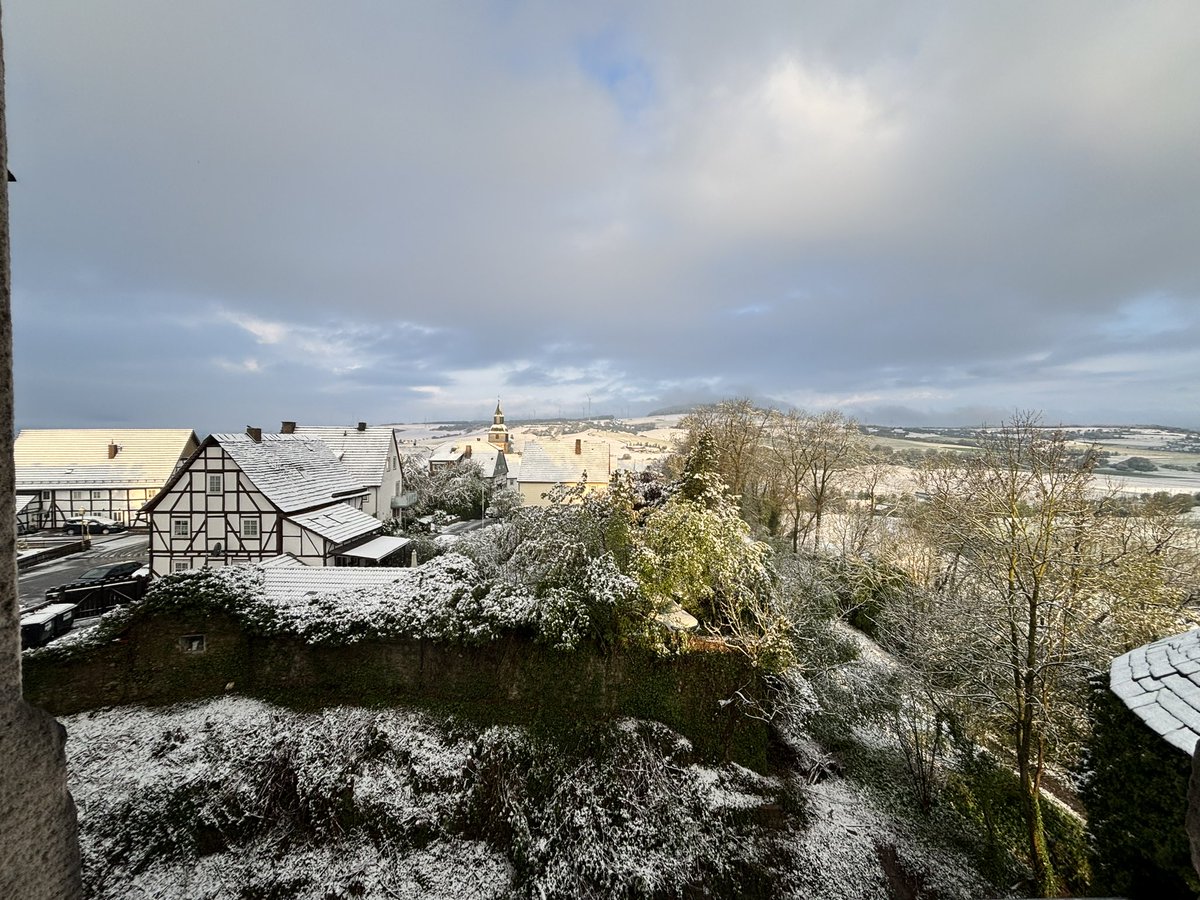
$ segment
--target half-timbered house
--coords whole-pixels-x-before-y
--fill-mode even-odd
[[[362,510],[369,491],[321,439],[291,434],[264,434],[258,429],[248,429],[246,434],[214,434],[205,439],[189,460],[146,507],[151,522],[150,565],[155,576],[206,566],[220,566],[259,561],[285,553],[310,566],[334,565],[351,550],[375,538],[383,524]],[[374,562],[389,562],[385,553]],[[395,539],[398,551],[403,539]]]
[[[66,519],[83,514],[111,518],[128,526],[144,524],[140,513],[146,502],[156,495],[180,465],[198,448],[199,440],[191,429],[22,429],[14,443],[17,502],[29,511],[28,527],[52,528],[61,526]]]

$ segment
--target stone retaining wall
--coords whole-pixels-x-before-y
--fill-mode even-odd
[[[337,705],[434,707],[489,723],[537,724],[554,727],[627,716],[659,720],[690,739],[699,755],[712,759],[731,758],[760,769],[765,765],[767,730],[764,721],[746,716],[743,703],[729,700],[763,696],[761,679],[744,658],[723,648],[709,648],[663,658],[642,650],[603,654],[591,649],[562,653],[514,636],[476,648],[409,640],[373,640],[344,645],[311,645],[294,638],[269,638],[245,634],[234,620],[216,613],[183,617],[154,616],[134,623],[120,640],[65,661],[49,656],[25,658],[25,697],[58,716],[111,705],[160,705],[215,696],[230,690],[302,710]]]

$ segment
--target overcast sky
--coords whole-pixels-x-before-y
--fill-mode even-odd
[[[652,3],[148,2],[134,0],[4,0],[8,127],[18,427],[191,426],[202,433],[293,420],[318,424],[488,417],[498,395],[512,419],[592,412],[621,414],[735,395],[849,413],[871,422],[983,424],[1020,409],[1042,410],[1050,421],[1200,424],[1200,3]]]

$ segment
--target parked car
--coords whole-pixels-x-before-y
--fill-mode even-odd
[[[104,565],[87,570],[72,582],[63,587],[70,587],[83,586],[124,576],[132,578],[144,566],[138,560]]]
[[[82,534],[85,524],[89,534],[106,534],[124,531],[125,527],[123,524],[107,518],[95,516],[77,516],[65,520],[63,529],[66,534]]]

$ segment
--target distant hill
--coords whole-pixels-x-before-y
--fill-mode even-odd
[[[645,417],[676,415],[684,415],[692,413],[700,406],[705,404],[690,404],[688,405],[679,405],[664,407],[652,410],[645,414]]]

